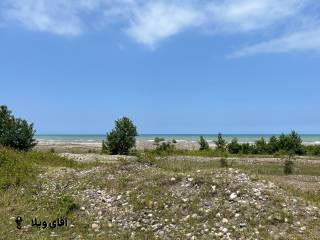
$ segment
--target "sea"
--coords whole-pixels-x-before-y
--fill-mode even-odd
[[[106,135],[104,134],[91,135],[73,134],[68,135],[66,134],[60,134],[52,135],[54,134],[44,135],[41,134],[36,136],[37,141],[42,144],[68,144],[70,143],[75,144],[79,144],[94,145],[101,142],[105,139]],[[137,137],[137,141],[153,141],[156,137],[165,139],[170,141],[174,139],[178,142],[195,142],[199,141],[200,136],[203,136],[209,143],[217,139],[217,134],[142,134]],[[268,134],[225,134],[223,136],[226,141],[230,142],[233,138],[237,138],[240,143],[253,143],[257,140],[263,137],[267,140],[274,135]],[[320,134],[307,134],[305,135],[300,135],[304,144],[307,145],[316,144],[320,144]]]

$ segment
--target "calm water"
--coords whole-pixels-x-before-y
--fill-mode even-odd
[[[37,140],[43,143],[94,143],[101,142],[105,139],[105,135],[36,135]],[[137,141],[150,141],[157,137],[163,138],[167,140],[171,140],[174,139],[178,141],[198,141],[201,134],[142,134],[137,137]],[[227,134],[222,136],[228,141],[230,141],[234,138],[237,138],[241,142],[247,142],[251,143],[262,137],[268,139],[272,135],[264,134],[247,134],[249,135],[241,134]],[[320,135],[319,134],[315,135],[301,135],[302,140],[306,144],[320,144]],[[211,134],[203,135],[209,142],[217,139],[217,135]]]

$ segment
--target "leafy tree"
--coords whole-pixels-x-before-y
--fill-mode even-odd
[[[203,136],[200,136],[199,145],[200,143],[200,148],[199,149],[200,151],[209,150],[209,145],[207,141],[205,140]]]
[[[223,137],[221,133],[220,134],[219,132],[217,141],[214,141],[216,146],[216,149],[221,151],[225,151],[226,146],[227,142],[223,139]]]
[[[279,149],[279,142],[277,138],[278,137],[273,136],[269,139],[268,146],[268,152],[269,154],[273,154],[277,152]]]
[[[136,127],[130,119],[126,117],[121,118],[115,121],[115,128],[109,133],[107,133],[106,139],[102,144],[102,151],[109,154],[114,155],[120,154],[121,155],[128,155],[131,149],[135,146],[135,142],[136,142],[135,138],[137,135],[137,131]]]
[[[27,151],[34,147],[37,144],[34,138],[35,131],[33,128],[33,124],[30,124],[25,120],[19,118],[15,118],[11,113],[11,112],[7,107],[2,105],[0,108],[0,145],[12,148],[18,150],[23,151]]]
[[[302,140],[298,133],[294,131],[292,131],[289,135],[281,134],[279,138],[279,150],[283,150],[291,154],[296,154],[300,155],[304,154],[304,148],[302,144]]]
[[[266,154],[267,152],[267,144],[264,138],[262,138],[258,140],[255,143],[255,150],[256,154]]]
[[[232,138],[231,144],[230,142],[227,146],[228,151],[232,154],[238,154],[241,150],[241,146],[238,142],[238,140],[239,139],[235,138],[233,140]]]

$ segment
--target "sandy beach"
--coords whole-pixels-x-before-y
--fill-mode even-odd
[[[39,141],[38,145],[34,148],[37,150],[45,151],[49,151],[51,149],[55,149],[56,152],[69,152],[73,150],[76,150],[82,152],[88,152],[89,150],[96,151],[100,151],[102,144],[101,142],[45,142]],[[178,141],[178,142],[174,144],[177,149],[192,150],[196,150],[200,147],[199,146],[198,142],[192,141]],[[136,143],[136,149],[139,150],[143,150],[148,149],[148,150],[156,148],[154,141],[150,140],[138,140]],[[209,146],[211,147],[215,147],[214,143],[210,143]]]

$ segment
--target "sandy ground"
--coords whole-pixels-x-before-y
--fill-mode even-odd
[[[88,152],[89,150],[98,151],[102,148],[101,147],[102,143],[49,143],[51,144],[39,142],[35,149],[43,151],[48,151],[51,149],[55,149],[55,151],[60,153],[63,152],[72,152],[72,150],[74,150],[78,152]],[[194,150],[198,149],[200,145],[196,142],[185,141],[181,141],[174,144],[177,149]],[[156,147],[153,141],[137,141],[136,144],[136,148],[139,150],[149,149],[153,149]],[[214,147],[213,143],[210,147]]]

